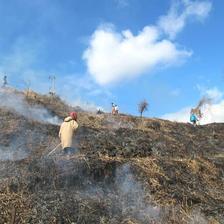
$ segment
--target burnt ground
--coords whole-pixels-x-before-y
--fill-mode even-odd
[[[114,116],[107,114],[97,115],[84,112],[79,112],[79,122],[80,126],[74,138],[74,146],[77,152],[73,155],[63,155],[60,148],[50,156],[46,155],[59,143],[58,136],[59,126],[33,121],[5,108],[0,108],[0,223],[92,223],[111,224],[121,223],[125,224],[172,223],[224,223],[224,124],[216,124],[194,127],[189,124],[176,123],[157,119],[148,119],[122,115]],[[63,104],[60,108],[60,112],[51,105],[51,112],[62,118]],[[38,104],[47,104],[44,97],[39,96]],[[36,103],[33,98],[32,104]]]

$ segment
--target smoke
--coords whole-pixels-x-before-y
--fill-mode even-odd
[[[223,122],[223,121],[222,117],[219,121],[219,114],[220,112],[223,113],[222,110],[218,109],[217,111],[217,105],[214,103],[216,99],[209,96],[204,96],[199,102],[195,110],[197,115],[199,116],[200,120],[200,124],[206,124],[214,122],[214,118],[216,122]],[[218,103],[218,107],[220,107],[221,103],[219,105]]]
[[[153,200],[150,194],[146,189],[141,182],[137,180],[131,170],[131,165],[128,163],[116,168],[114,183],[114,185],[106,185],[102,186],[97,184],[92,183],[90,188],[84,189],[86,190],[80,192],[80,197],[93,200],[107,207],[107,211],[114,217],[114,216],[119,214],[119,217],[125,217],[125,220],[130,221],[132,224],[131,220],[136,221],[136,223],[165,223],[169,220],[177,221],[178,223],[184,220],[190,224],[207,224],[208,222],[207,218],[198,210],[194,209],[188,214],[181,214],[181,207],[176,206],[174,207],[170,206],[162,207],[156,205],[152,202]]]
[[[9,121],[4,119],[10,119],[3,117],[1,121],[3,132],[2,131],[3,136],[0,140],[0,161],[17,161],[26,158],[30,155],[31,151],[35,151],[39,145],[44,145],[47,139],[47,137],[39,128],[27,129],[26,122],[21,121],[18,127],[14,123],[13,118]],[[31,120],[37,121],[43,123],[59,124],[59,118],[50,114],[47,110],[40,106],[34,105],[29,105],[26,101],[24,95],[20,93],[15,93],[14,90],[8,89],[0,89],[0,108],[6,109],[13,112],[23,116]],[[19,131],[13,132],[14,128],[18,128],[18,130]],[[9,125],[10,122],[10,127],[4,125]]]
[[[132,166],[128,163],[118,167],[113,165],[115,173],[112,175],[108,175],[111,181],[105,181],[106,178],[94,179],[92,174],[80,159],[75,160],[63,159],[47,159],[43,160],[35,160],[29,165],[30,175],[35,177],[27,180],[34,182],[29,184],[35,192],[42,192],[40,195],[34,194],[36,199],[40,201],[33,207],[39,210],[38,214],[45,214],[40,217],[39,222],[49,223],[50,217],[54,216],[55,212],[61,217],[66,206],[69,218],[76,223],[145,223],[155,223],[159,224],[170,223],[208,224],[207,219],[200,211],[194,210],[190,213],[181,213],[181,207],[176,206],[172,208],[167,207],[167,211],[153,204],[151,194],[136,177],[132,172]],[[49,202],[50,197],[54,209],[52,210],[43,205]],[[52,194],[48,196],[43,197],[43,190],[51,190]],[[102,220],[97,222],[87,222],[81,220],[88,220],[88,216],[92,217],[92,220]],[[7,167],[2,167],[1,171],[7,171]],[[36,175],[41,179],[36,182]],[[74,211],[79,212],[75,217]],[[69,196],[69,200],[62,200]],[[2,172],[0,174],[0,182],[2,173]],[[63,206],[62,211],[60,206]]]
[[[76,107],[80,107],[81,108],[85,111],[96,113],[98,110],[99,108],[102,111],[104,111],[104,108],[101,107],[92,102],[83,101],[82,99],[78,98],[76,100],[72,102],[72,105]]]
[[[203,214],[198,210],[194,210],[190,213],[192,214],[190,215],[188,223],[191,224],[208,224],[209,222]]]
[[[6,160],[12,161],[16,161],[24,159],[28,156],[28,153],[22,148],[17,148],[13,147],[9,146],[11,147],[1,147],[0,150],[0,161],[8,161]]]
[[[29,105],[25,100],[24,96],[22,94],[18,94],[11,92],[9,92],[2,90],[0,92],[0,107],[9,109],[29,119],[45,123],[48,123],[56,125],[60,124],[60,119],[56,116],[52,116],[49,112],[49,111],[44,108],[40,106],[34,105]]]
[[[7,142],[7,141],[3,144],[0,145],[0,161],[16,161],[21,160],[27,157],[29,153],[28,152],[26,135],[23,133],[22,133],[17,136],[15,136]]]
[[[131,171],[131,168],[129,164],[124,164],[121,168],[117,169],[116,174],[116,183],[118,188],[119,202],[118,202],[122,212],[122,215],[127,216],[140,221],[149,223],[153,221],[159,220],[160,212],[160,211],[159,207],[153,205],[148,202],[146,203],[146,197],[149,202],[151,196],[146,193],[141,183],[135,179]]]
[[[116,119],[116,116],[112,115],[108,116],[107,116],[105,120],[105,125],[113,129],[125,128],[129,129],[133,129],[134,127],[134,123],[129,121],[120,120]]]
[[[143,223],[150,223],[153,221],[159,221],[160,217],[160,209],[158,206],[151,204],[151,196],[145,191],[143,186],[141,182],[137,181],[131,171],[131,168],[129,164],[122,165],[124,166],[116,168],[114,182],[112,185],[108,184],[103,185],[103,186],[97,183],[91,183],[91,187],[79,192],[81,197],[86,199],[90,199],[96,201],[101,204],[107,207],[107,210],[112,217],[119,214],[119,217],[127,217],[131,220],[137,220]]]
[[[206,105],[210,105],[212,102],[212,98],[211,98],[204,96],[199,102],[196,108],[196,109],[200,109],[204,106]]]
[[[208,124],[216,122],[217,123],[223,123],[224,121],[224,112],[223,114],[224,108],[224,100],[223,100],[216,102],[216,100],[211,97],[203,97],[198,103],[197,107],[192,110],[198,114],[199,114],[201,113],[201,117],[199,123],[202,125]],[[165,114],[161,118],[177,122],[189,122],[190,112],[192,111],[190,107],[186,107],[177,112]]]

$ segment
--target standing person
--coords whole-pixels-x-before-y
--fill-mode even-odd
[[[70,154],[74,152],[75,150],[72,146],[73,141],[73,136],[75,131],[78,127],[77,118],[77,113],[75,112],[71,112],[68,117],[66,117],[60,127],[59,136],[59,137],[61,141],[61,145],[63,150],[65,154]]]
[[[119,108],[116,104],[115,106],[115,114],[118,114],[119,110]]]
[[[115,105],[116,104],[112,103],[112,113],[111,111],[112,115],[115,115],[116,111],[115,110]]]
[[[190,120],[193,124],[193,126],[196,126],[197,125],[197,121],[199,121],[196,114],[194,110],[192,108],[190,116]]]

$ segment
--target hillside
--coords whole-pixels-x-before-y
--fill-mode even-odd
[[[113,224],[120,223],[124,224],[173,223],[208,223],[213,224],[224,223],[224,124],[212,124],[195,127],[189,124],[178,123],[157,119],[140,118],[132,116],[123,115],[113,116],[109,114],[97,114],[84,111],[80,108],[73,108],[57,97],[45,96],[34,93],[30,94],[13,91],[2,91],[0,95],[0,203],[0,223],[71,223],[75,224],[88,223]],[[80,126],[74,138],[76,153],[70,156],[65,156],[59,148],[54,154],[47,156],[49,152],[59,144],[58,134],[60,122],[69,111],[74,109],[78,111],[78,121]]]

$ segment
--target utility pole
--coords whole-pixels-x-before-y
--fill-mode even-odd
[[[25,91],[27,98],[28,96],[29,98],[30,92],[31,88],[30,90],[31,82],[30,80],[23,80],[25,85]]]
[[[56,77],[54,75],[50,75],[52,76],[49,76],[49,80],[51,81],[51,86],[49,92],[50,95],[54,96],[56,93],[55,87],[55,83]]]

